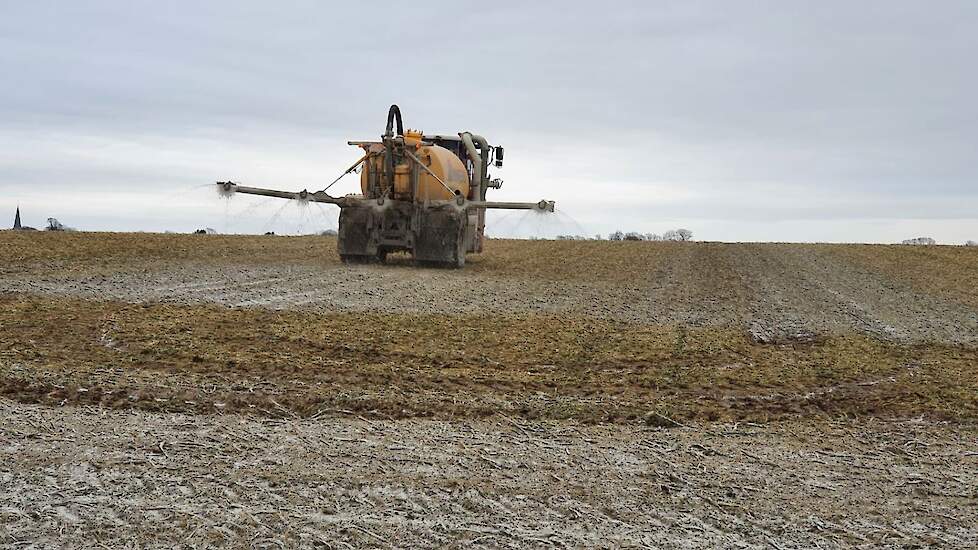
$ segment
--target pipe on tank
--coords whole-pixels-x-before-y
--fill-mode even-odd
[[[473,164],[473,172],[472,185],[476,192],[476,198],[481,204],[485,202],[488,186],[488,170],[489,146],[487,141],[484,137],[467,132],[463,132],[459,135]],[[478,221],[475,252],[482,252],[482,243],[485,227],[485,208],[478,208]]]
[[[481,155],[481,177],[480,200],[485,200],[489,184],[488,177],[489,147],[488,141],[483,137],[479,135],[473,135],[472,138],[476,145],[480,149]]]
[[[475,168],[477,164],[481,166],[482,157],[476,149],[471,133],[467,132],[461,132],[459,135],[466,149],[467,154],[473,165],[472,188],[481,190],[481,172]]]
[[[488,187],[487,175],[489,148],[488,142],[484,137],[467,132],[461,132],[459,135],[466,149],[468,155],[473,164],[473,179],[472,184],[474,188],[478,190],[478,199],[484,201]]]

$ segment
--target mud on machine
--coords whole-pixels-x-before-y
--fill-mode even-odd
[[[245,186],[229,181],[216,183],[224,194],[238,193],[333,204],[340,206],[338,252],[345,262],[384,262],[389,252],[404,251],[410,252],[417,263],[453,267],[464,267],[466,253],[477,253],[483,250],[486,209],[519,209],[554,212],[554,201],[523,202],[495,202],[486,200],[488,188],[500,189],[502,182],[498,179],[490,179],[489,166],[502,167],[504,154],[503,147],[492,147],[484,137],[468,132],[461,132],[456,135],[426,135],[414,130],[404,130],[398,105],[392,105],[388,114],[386,130],[379,141],[352,141],[348,144],[360,147],[365,154],[323,190],[291,192]],[[337,197],[327,194],[328,189],[345,175],[360,169],[361,194]]]

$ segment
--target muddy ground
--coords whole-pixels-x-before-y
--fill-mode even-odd
[[[487,257],[475,257],[464,270],[415,269],[406,258],[394,257],[389,265],[347,266],[336,261],[334,240],[325,245],[306,238],[271,238],[267,240],[269,250],[247,251],[235,256],[232,248],[217,257],[191,249],[183,261],[111,254],[96,263],[89,257],[78,263],[59,257],[9,267],[0,285],[0,290],[138,302],[213,303],[234,307],[313,310],[318,312],[353,311],[412,313],[520,315],[530,313],[558,313],[660,325],[747,327],[759,332],[865,333],[896,342],[978,343],[978,308],[975,269],[978,252],[961,246],[950,259],[913,256],[916,251],[907,249],[908,271],[916,263],[931,263],[929,280],[881,271],[858,260],[859,245],[720,244],[714,243],[585,243],[567,242],[527,243],[522,251],[516,241],[492,242]],[[894,247],[877,246],[871,258],[885,257]],[[105,243],[125,247],[125,241]]]
[[[978,544],[978,427],[978,250],[963,248],[830,245],[493,241],[461,271],[416,269],[403,257],[388,265],[346,266],[337,261],[332,239],[108,234],[2,234],[0,244],[0,546],[327,546],[605,546],[727,547],[972,546]]]
[[[571,547],[972,547],[978,543],[978,431],[920,421],[835,423],[717,424],[667,429],[616,425],[594,426],[513,420],[447,422],[422,420],[376,421],[336,417],[284,420],[228,415],[207,416],[43,407],[0,402],[0,527],[5,545],[205,547],[209,546],[334,547],[398,546]]]

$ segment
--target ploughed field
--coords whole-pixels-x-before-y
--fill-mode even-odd
[[[133,544],[381,544],[394,536],[405,545],[471,542],[493,546],[553,544],[845,545],[978,543],[978,459],[978,249],[966,247],[541,241],[492,241],[461,270],[414,268],[406,257],[391,257],[387,265],[343,265],[330,237],[303,237],[1,232],[0,248],[0,545],[31,539],[85,546],[105,540]]]

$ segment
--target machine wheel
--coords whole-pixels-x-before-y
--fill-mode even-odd
[[[345,255],[341,255],[341,261],[346,264],[367,264],[372,262],[373,257],[369,256],[359,255],[352,255],[349,254]]]
[[[461,233],[456,240],[454,261],[446,262],[448,267],[459,269],[464,268],[466,257],[466,248],[464,245],[464,240]]]
[[[414,261],[414,265],[421,267],[448,269],[459,269],[464,267],[465,263],[464,255],[453,261],[420,260],[416,259]]]
[[[366,255],[344,254],[340,254],[341,261],[346,264],[362,264],[385,263],[387,258],[388,250],[380,250],[374,255]]]

